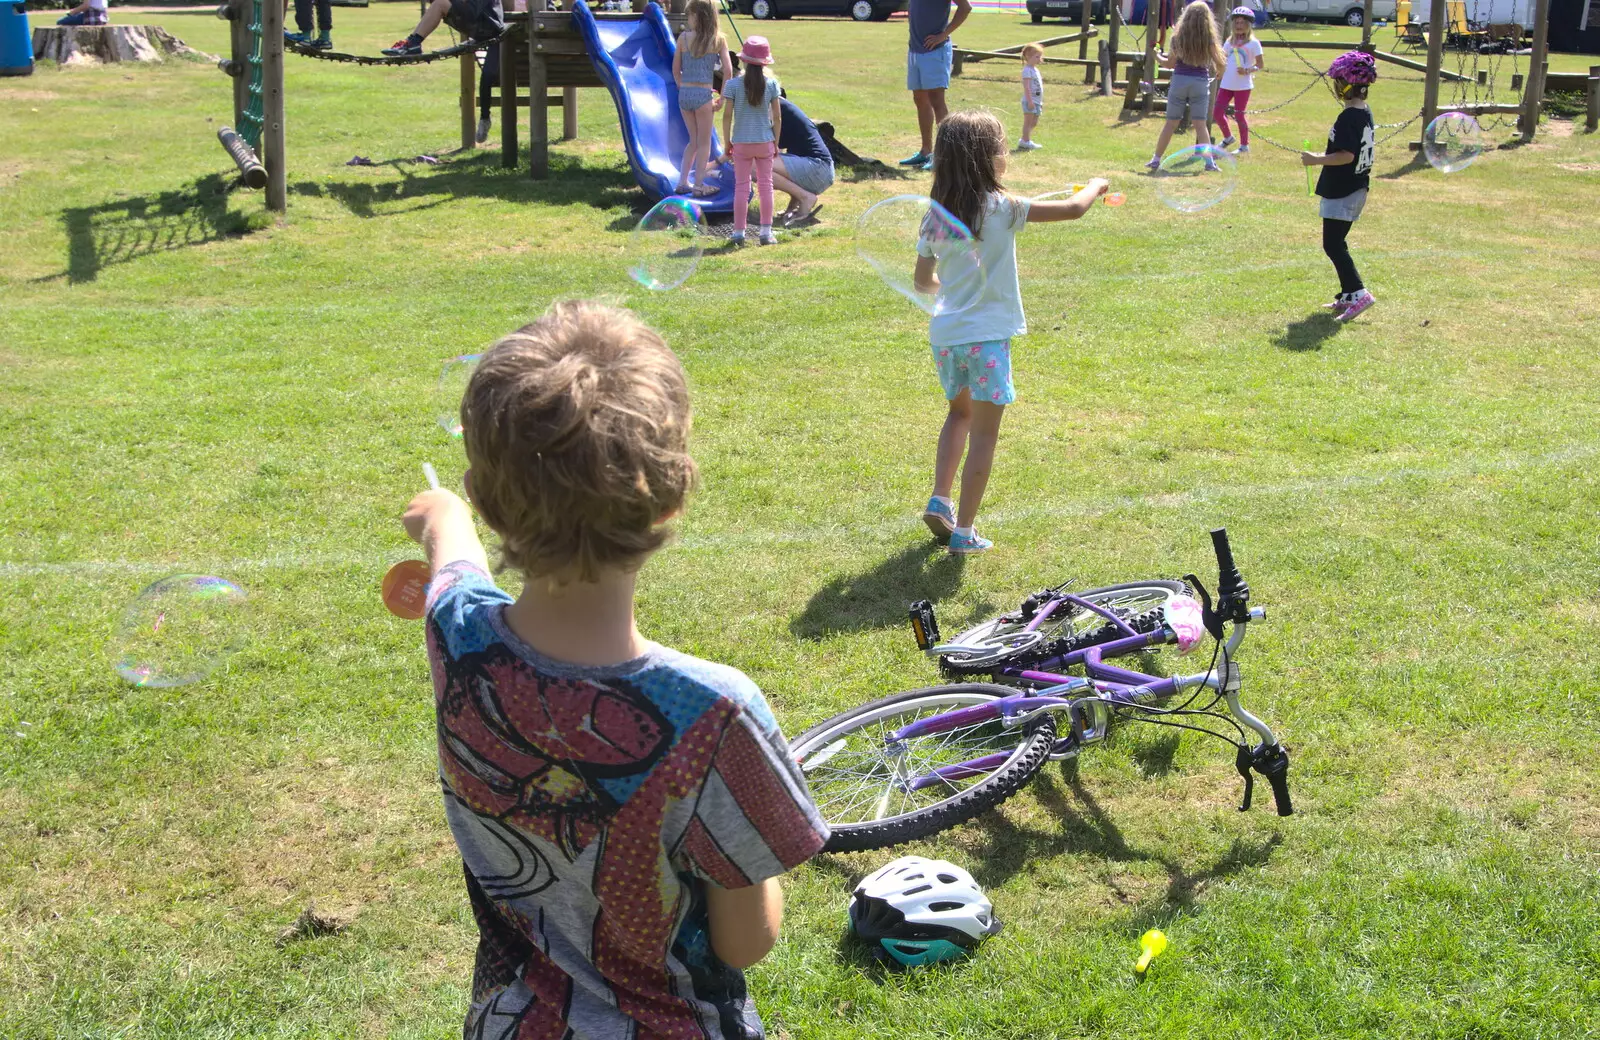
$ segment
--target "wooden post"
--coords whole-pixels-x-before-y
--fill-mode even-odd
[[[1363,20],[1362,49],[1366,50],[1370,45],[1373,19],[1373,0],[1364,0],[1363,9]]]
[[[1159,12],[1160,6],[1159,2],[1147,2],[1146,15],[1144,59],[1142,63],[1140,81],[1149,80],[1150,89],[1144,94],[1141,115],[1149,115],[1153,107],[1155,95],[1155,82],[1158,76],[1155,56],[1156,50],[1156,40],[1160,18]],[[1130,71],[1130,89],[1134,78]],[[1143,81],[1138,88],[1143,91]]]
[[[1098,45],[1098,57],[1100,81],[1099,90],[1100,96],[1107,97],[1112,94],[1114,79],[1110,66],[1110,50],[1106,40],[1099,40]]]
[[[962,51],[954,48],[952,52],[951,77],[962,75],[964,63],[964,56]]]
[[[1109,49],[1110,73],[1106,81],[1107,85],[1105,91],[1107,96],[1114,93],[1118,60],[1119,34],[1121,25],[1120,4],[1119,0],[1109,0],[1111,7],[1108,51]]]
[[[1123,106],[1124,110],[1135,108],[1139,92],[1142,88],[1140,82],[1142,78],[1144,65],[1142,57],[1129,62],[1127,73],[1126,90]]]
[[[1446,21],[1446,0],[1431,0],[1428,34],[1428,52],[1425,79],[1423,107],[1421,119],[1424,129],[1433,120],[1438,111],[1438,97]]]
[[[501,164],[503,168],[515,168],[518,163],[518,121],[516,100],[518,84],[516,74],[516,48],[518,44],[514,32],[507,32],[497,44],[500,48],[500,74],[499,79],[501,128],[502,132],[502,155]],[[531,25],[524,30],[531,33]]]
[[[1081,27],[1083,34],[1079,41],[1079,60],[1086,60],[1089,36],[1092,26],[1093,0],[1082,0],[1082,18]],[[1085,85],[1094,84],[1096,77],[1096,69],[1090,66],[1085,68]],[[1113,0],[1107,0],[1108,4]]]
[[[548,70],[537,27],[536,13],[545,9],[545,0],[535,0],[529,4],[527,41],[529,76],[529,114],[530,174],[533,179],[544,179],[548,174]]]
[[[477,67],[473,53],[469,51],[460,55],[460,105],[461,127],[461,150],[466,151],[476,147],[475,122]]]
[[[1600,64],[1589,67],[1589,75],[1586,82],[1586,130],[1593,132],[1600,128]]]
[[[248,98],[249,14],[246,0],[230,0],[229,6],[231,61],[235,70],[233,74],[234,118],[231,126],[240,126]]]
[[[284,53],[284,7],[278,0],[266,0],[263,4],[262,32],[263,58],[263,127],[262,131],[263,159],[268,175],[266,202],[268,209],[280,213],[286,212],[287,192],[287,176],[285,150]]]
[[[1521,118],[1521,139],[1524,144],[1533,140],[1537,129],[1544,90],[1545,75],[1547,71],[1549,7],[1549,0],[1537,0],[1535,7],[1534,36]]]
[[[563,87],[563,126],[562,141],[576,140],[578,134],[578,87]]]

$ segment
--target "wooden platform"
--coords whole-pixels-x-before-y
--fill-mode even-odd
[[[518,163],[519,144],[518,109],[527,109],[531,176],[539,180],[548,175],[549,108],[562,108],[562,141],[577,138],[577,90],[603,87],[569,12],[509,12],[505,13],[506,33],[492,45],[500,48],[500,85],[489,89],[490,104],[499,110],[502,166],[513,169]],[[475,147],[478,65],[471,53],[461,57],[460,101],[463,150]],[[594,11],[593,17],[599,22],[637,19],[637,14]],[[665,16],[674,34],[684,30],[685,18],[680,12]]]

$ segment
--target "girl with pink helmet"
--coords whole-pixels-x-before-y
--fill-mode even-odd
[[[1377,301],[1361,280],[1345,240],[1355,220],[1359,218],[1367,198],[1375,151],[1375,124],[1367,103],[1368,88],[1377,78],[1376,62],[1370,54],[1351,50],[1334,60],[1327,74],[1337,97],[1346,105],[1330,130],[1325,152],[1302,152],[1302,165],[1323,167],[1315,188],[1321,198],[1320,211],[1323,222],[1323,246],[1340,280],[1340,291],[1332,304],[1326,305],[1340,322],[1347,322],[1371,307]]]

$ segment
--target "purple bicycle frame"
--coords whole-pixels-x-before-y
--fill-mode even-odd
[[[1086,679],[1035,669],[1001,669],[1002,674],[1067,690],[1093,689],[1099,698],[1132,704],[1163,699],[1177,693],[1177,680],[1147,675],[1105,663],[1104,656],[1118,657],[1172,641],[1175,636],[1164,626],[1150,633],[1138,633],[1107,609],[1065,593],[1036,614],[1024,631],[1034,631],[1060,603],[1071,603],[1102,616],[1126,633],[1122,638],[1071,653],[1044,663],[1061,668],[1083,665]],[[891,744],[1051,708],[1070,708],[1074,700],[1045,693],[1019,693],[922,719],[897,730],[888,737]],[[1000,752],[941,767],[906,781],[912,791],[992,772],[1010,758],[1013,752]],[[1076,733],[1062,740],[1076,741]]]

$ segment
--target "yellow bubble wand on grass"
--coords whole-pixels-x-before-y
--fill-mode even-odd
[[[1140,938],[1140,945],[1142,952],[1134,968],[1135,974],[1143,978],[1152,960],[1165,951],[1168,945],[1167,937],[1158,929],[1150,929]]]
[[[1312,166],[1306,165],[1306,171],[1308,192],[1308,196],[1314,195]],[[1303,142],[1303,147],[1305,151],[1309,152],[1311,147],[1311,140],[1306,138]]]

